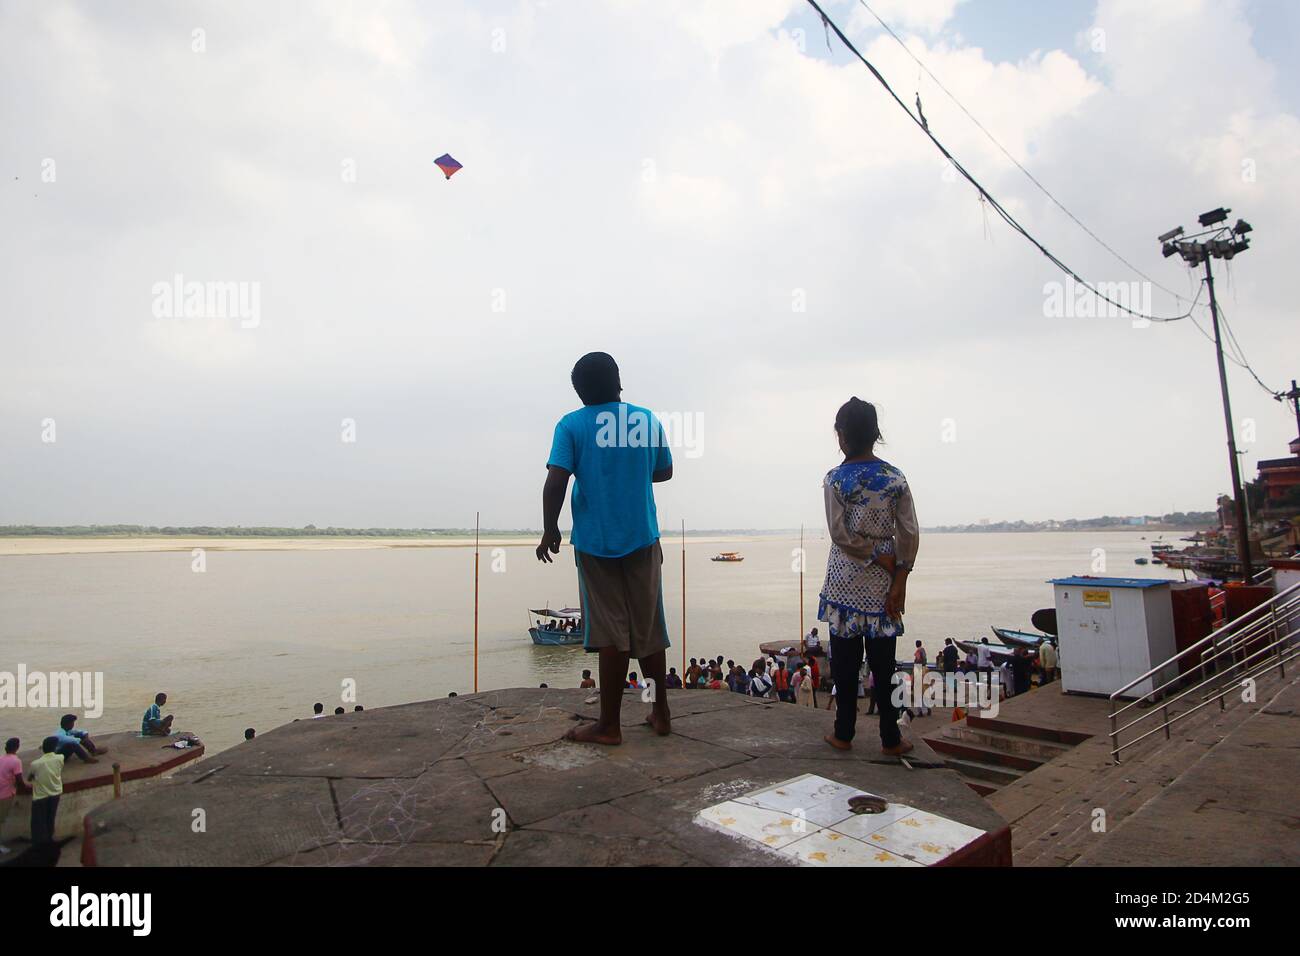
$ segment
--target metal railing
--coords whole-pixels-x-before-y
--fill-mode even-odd
[[[1276,666],[1284,678],[1286,663],[1300,655],[1300,583],[1295,584],[1223,626],[1111,694],[1110,733],[1112,758],[1119,764],[1121,752],[1163,729],[1166,740],[1171,738],[1170,726],[1217,701],[1221,711],[1226,709],[1225,697],[1254,677]],[[1119,736],[1157,714],[1162,716],[1161,722],[1121,744]],[[1150,680],[1154,686],[1116,709],[1117,702],[1136,687]],[[1170,708],[1198,692],[1201,698],[1187,709],[1170,715]],[[1121,726],[1118,720],[1128,712],[1160,703],[1159,709],[1146,710]],[[1187,659],[1196,662],[1184,672]],[[1165,679],[1171,669],[1179,672]]]

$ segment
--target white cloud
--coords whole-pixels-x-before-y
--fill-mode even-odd
[[[567,371],[581,352],[602,347],[621,359],[629,399],[705,416],[708,446],[662,493],[661,514],[718,526],[785,526],[818,520],[820,499],[807,493],[834,458],[827,431],[836,406],[851,393],[880,402],[890,454],[912,475],[926,522],[1208,507],[1225,481],[1212,352],[1188,324],[1134,330],[1126,320],[1045,319],[1042,287],[1060,275],[981,207],[970,185],[945,180],[939,156],[860,65],[801,52],[788,38],[798,3],[520,3],[489,16],[471,3],[280,7],[238,2],[203,8],[208,52],[191,53],[192,9],[146,6],[8,5],[0,9],[0,170],[0,281],[7,298],[0,363],[0,521],[169,520],[285,524],[455,524],[486,503],[497,525],[536,524],[536,484],[554,417],[574,404]],[[1279,104],[1273,69],[1254,53],[1239,4],[1105,4],[1095,16],[1108,41],[1091,74],[1063,36],[1017,63],[997,62],[941,33],[955,4],[876,5],[949,88],[1082,219],[1165,286],[1186,288],[1182,268],[1159,257],[1154,235],[1223,202],[1256,225],[1256,246],[1223,277],[1224,308],[1262,376],[1281,382],[1297,341],[1283,277],[1300,248],[1291,171],[1300,155],[1300,126]],[[1107,282],[1133,278],[1054,208],[934,86],[920,83],[930,126],[1010,209],[1085,275]],[[149,314],[149,288],[178,272],[203,281],[259,281],[263,316],[258,329],[160,323]],[[1275,457],[1294,426],[1279,406],[1233,370],[1234,411],[1260,422],[1252,457]],[[208,454],[258,475],[231,498],[228,472],[183,471],[171,448],[201,439]],[[911,103],[917,67],[890,37],[874,34],[866,51]],[[1189,65],[1212,55],[1234,67],[1212,86],[1210,110],[1186,92]],[[57,411],[67,446],[43,458],[34,422]],[[337,421],[356,416],[362,436],[345,468],[338,463]],[[431,164],[447,150],[466,166],[449,182]],[[957,417],[959,443],[941,443],[937,422]],[[42,158],[58,160],[58,183],[38,183]],[[86,496],[84,475],[104,476]]]

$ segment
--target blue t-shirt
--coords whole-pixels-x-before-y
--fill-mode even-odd
[[[615,402],[583,407],[564,416],[556,426],[548,464],[570,471],[576,480],[571,497],[573,525],[571,543],[575,550],[598,557],[621,557],[651,545],[659,538],[659,528],[652,487],[652,475],[671,466],[672,460],[662,425],[649,410],[627,403]]]
[[[65,731],[61,726],[51,735],[58,736],[59,746],[63,746],[69,744],[79,745],[81,742],[81,738],[85,737],[87,732],[75,729],[71,731]]]
[[[159,706],[155,703],[150,705],[143,716],[142,723],[142,733],[148,735],[151,730],[151,721],[156,720],[161,720],[161,711]]]

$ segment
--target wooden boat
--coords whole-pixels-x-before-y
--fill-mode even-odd
[[[783,660],[788,657],[791,650],[798,652],[800,642],[782,641],[771,641],[759,643],[759,651],[762,656]],[[805,657],[826,657],[826,647],[824,642],[817,646],[805,646]]]
[[[989,650],[992,661],[999,664],[1014,654],[1015,648],[1007,646],[990,645],[982,645],[978,642],[973,640],[962,640],[954,639],[954,644],[962,651],[968,654],[973,652],[978,654],[978,646],[986,646]],[[1028,648],[1031,658],[1036,657],[1038,648]]]
[[[1135,564],[1140,565],[1148,565],[1148,559],[1144,557],[1139,557],[1135,559]]]
[[[1046,635],[1006,628],[994,627],[990,627],[997,638],[1005,645],[1012,648],[1023,646],[1031,650],[1038,648],[1044,640],[1050,639]]]
[[[563,646],[583,644],[585,639],[582,623],[582,616],[580,608],[564,608],[557,611],[547,608],[530,610],[530,615],[543,619],[537,625],[529,627],[528,632],[534,644],[541,646]],[[562,625],[570,622],[574,624],[573,629],[566,629]]]
[[[744,561],[743,556],[736,552],[723,552],[710,559],[715,562],[731,563]]]

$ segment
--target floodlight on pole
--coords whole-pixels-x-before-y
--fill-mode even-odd
[[[1253,231],[1251,225],[1240,218],[1232,228],[1224,225],[1231,209],[1220,207],[1197,216],[1198,222],[1207,231],[1173,242],[1184,233],[1180,226],[1159,237],[1163,255],[1168,259],[1175,251],[1193,268],[1203,264],[1208,292],[1228,446],[1237,532],[1237,549],[1243,580],[1250,581],[1252,572],[1249,539],[1249,521],[1240,474],[1239,455],[1236,444],[1230,403],[1211,258],[1230,260],[1251,246],[1246,234]]]

